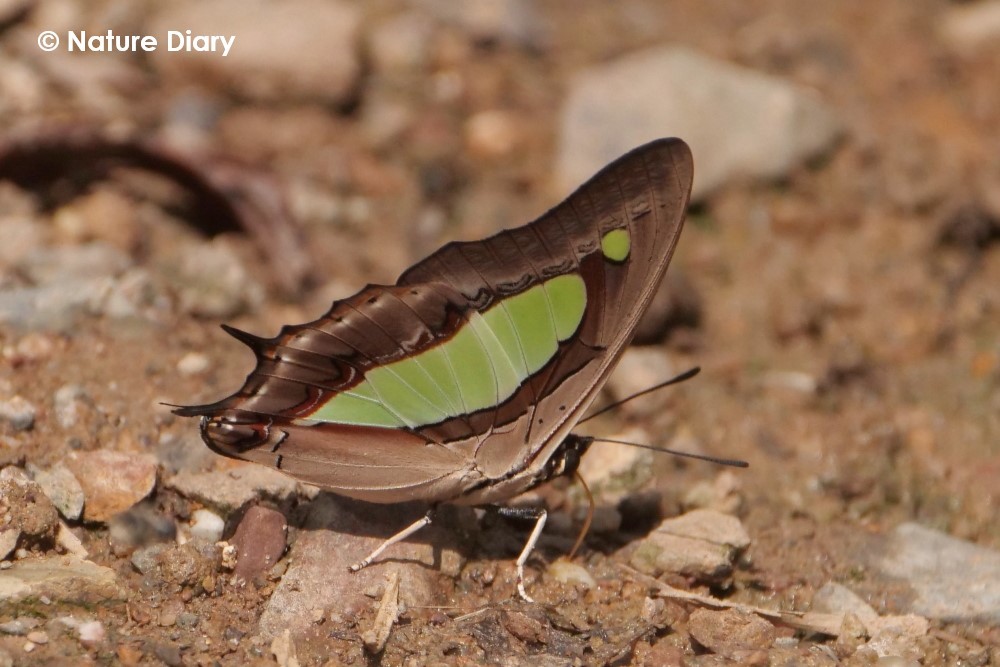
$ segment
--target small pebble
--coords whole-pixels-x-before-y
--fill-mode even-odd
[[[28,641],[40,645],[48,643],[49,639],[47,634],[43,631],[38,630],[34,630],[27,633],[26,637]]]
[[[25,616],[20,616],[12,620],[0,624],[0,633],[18,636],[23,636],[39,625],[40,621],[34,618]]]
[[[205,372],[210,367],[210,361],[207,355],[196,352],[189,352],[180,359],[177,364],[177,371],[183,375],[188,376],[198,375]]]
[[[82,514],[85,498],[83,489],[80,483],[70,470],[61,462],[48,469],[41,469],[29,465],[29,472],[58,511],[65,518],[72,521],[78,520]]]
[[[143,657],[143,653],[139,648],[128,645],[121,645],[116,650],[116,654],[121,663],[127,667],[133,667],[140,664]]]
[[[564,558],[559,558],[550,565],[547,572],[552,578],[559,582],[564,583],[580,585],[588,589],[596,588],[597,582],[589,572],[583,567]]]
[[[0,424],[6,423],[10,429],[16,432],[28,430],[32,428],[35,422],[36,414],[36,408],[29,402],[18,394],[8,399],[0,401]]]
[[[296,481],[280,472],[255,464],[247,464],[225,470],[202,473],[182,471],[167,481],[167,485],[186,497],[227,514],[241,508],[262,497],[268,498],[280,503],[296,496],[300,485]]]
[[[197,626],[200,621],[200,617],[198,615],[188,612],[183,612],[178,614],[176,620],[176,626],[189,628]]]
[[[14,550],[20,537],[21,533],[20,528],[10,528],[0,531],[0,560],[6,559]]]
[[[698,643],[715,653],[732,659],[741,651],[752,649],[767,649],[772,645],[776,636],[776,630],[771,623],[751,613],[730,609],[719,611],[697,609],[689,616],[689,632]]]
[[[631,556],[630,563],[641,571],[656,577],[665,572],[675,573],[705,581],[717,581],[726,579],[732,572],[732,565],[738,553],[750,545],[749,536],[737,518],[710,510],[695,510],[684,515],[663,521],[660,526],[641,541]]]
[[[84,452],[72,452],[65,462],[81,484],[85,495],[83,514],[84,520],[106,522],[116,515],[129,509],[151,493],[156,484],[157,466],[155,458],[149,455],[127,453],[104,449]]]
[[[464,128],[466,144],[473,155],[482,158],[496,158],[503,157],[512,153],[517,149],[525,132],[524,124],[520,121],[514,113],[502,110],[488,110],[477,113],[468,119]]]
[[[578,471],[595,496],[608,505],[615,505],[631,494],[639,489],[652,479],[652,466],[654,454],[648,450],[615,443],[598,441],[592,444],[585,457],[581,460]],[[636,427],[624,432],[615,434],[610,439],[649,445],[653,441],[646,432]]]
[[[94,620],[81,623],[77,628],[77,630],[80,642],[87,646],[91,646],[102,643],[106,637],[106,632],[103,624],[99,621]]]
[[[14,346],[3,348],[3,356],[14,365],[44,361],[53,355],[56,345],[55,341],[50,333],[31,332],[23,336]]]
[[[67,384],[59,388],[53,395],[53,408],[57,420],[63,429],[69,429],[76,425],[86,408],[89,397],[85,389],[79,385],[73,384]]]
[[[225,522],[223,518],[207,509],[198,509],[192,513],[192,518],[190,531],[192,537],[214,543],[220,540],[225,526]]]

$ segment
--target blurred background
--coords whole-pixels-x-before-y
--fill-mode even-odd
[[[235,391],[253,359],[217,327],[222,321],[264,336],[317,316],[367,283],[390,283],[408,266],[450,239],[475,239],[532,220],[616,156],[656,136],[680,136],[694,148],[696,176],[693,205],[667,280],[602,400],[622,397],[696,364],[704,369],[696,380],[627,405],[597,426],[598,431],[699,453],[748,459],[751,469],[732,472],[613,447],[590,452],[583,472],[597,492],[605,522],[591,541],[590,568],[624,561],[655,577],[663,574],[628,551],[664,518],[706,507],[740,518],[752,544],[723,580],[677,575],[719,595],[806,611],[828,584],[847,586],[880,616],[914,614],[932,624],[889,649],[873,649],[871,626],[851,642],[786,632],[762,650],[820,660],[816,645],[842,659],[897,656],[924,664],[1000,664],[1000,529],[997,524],[1000,419],[1000,1],[897,0],[802,3],[791,0],[559,1],[477,0],[204,0],[200,2],[0,0],[0,467],[45,473],[69,469],[82,510],[58,511],[91,559],[117,573],[120,596],[152,609],[130,639],[112,632],[113,606],[94,642],[50,628],[40,651],[205,665],[222,655],[271,655],[258,637],[275,635],[274,578],[242,594],[181,582],[134,564],[134,550],[150,541],[114,533],[115,516],[166,527],[164,544],[202,508],[212,509],[230,537],[248,501],[220,502],[175,480],[227,467],[204,449],[191,422],[173,418],[159,402],[202,403]],[[408,632],[387,650],[459,663],[504,655],[573,654],[563,644],[525,641],[523,626],[504,642],[414,610]],[[730,652],[684,634],[688,616],[659,609],[634,638],[616,635],[625,664],[662,664]],[[467,562],[427,600],[492,599],[484,572],[502,571],[515,548],[494,553],[481,545],[462,552]],[[189,30],[193,36],[236,36],[229,51],[168,51],[167,32]],[[608,598],[567,598],[593,618],[648,598],[641,585]],[[318,631],[341,657],[360,655],[355,636],[321,613]],[[287,510],[293,559],[301,489],[282,496],[258,484],[247,491]],[[572,525],[580,500],[573,488],[558,487],[545,497]],[[10,550],[38,554],[67,550],[54,536],[28,542],[23,529]],[[117,52],[109,34],[157,37],[157,50]],[[85,481],[130,476],[105,509]],[[21,657],[25,638],[0,628],[0,650]],[[202,624],[158,623],[178,603]],[[68,50],[70,31],[97,38],[86,53]],[[52,52],[38,46],[43,30],[61,38]],[[232,628],[233,644],[197,643]],[[536,619],[552,633],[583,633]],[[945,552],[929,570],[912,564]],[[0,598],[0,616],[18,617]]]

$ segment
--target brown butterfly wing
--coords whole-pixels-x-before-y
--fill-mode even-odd
[[[394,286],[369,286],[354,296],[335,303],[327,314],[312,323],[285,327],[273,340],[233,332],[257,354],[257,366],[239,392],[214,404],[182,408],[177,414],[206,416],[202,430],[207,443],[220,453],[270,465],[337,492],[378,502],[394,502],[407,499],[493,501],[515,494],[528,484],[595,395],[621,353],[666,270],[682,225],[693,173],[690,151],[682,141],[674,139],[651,142],[614,161],[563,202],[534,222],[478,242],[450,243],[405,272]],[[558,353],[502,403],[430,424],[391,428],[309,421],[319,405],[363,382],[372,371],[447,342],[474,318],[499,302],[566,273],[581,275],[586,289],[586,305],[577,332],[559,345]],[[616,262],[605,255],[601,240],[613,230],[626,230],[630,241],[628,256]],[[473,371],[488,375],[498,371],[486,365]]]

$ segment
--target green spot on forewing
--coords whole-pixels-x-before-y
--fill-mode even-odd
[[[624,261],[628,257],[630,250],[630,237],[627,229],[615,229],[603,235],[601,242],[602,252],[606,258],[618,262]]]

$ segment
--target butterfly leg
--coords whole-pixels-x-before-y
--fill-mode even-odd
[[[431,507],[424,516],[406,528],[387,539],[365,558],[360,562],[350,565],[348,569],[352,572],[356,572],[368,566],[377,558],[389,547],[405,539],[431,523],[436,512],[437,507]]]
[[[524,586],[524,566],[542,533],[547,517],[547,511],[543,508],[510,507],[500,506],[492,506],[489,508],[502,516],[510,518],[530,520],[535,520],[535,525],[523,549],[516,562],[518,594],[527,602],[535,602],[526,592]]]

